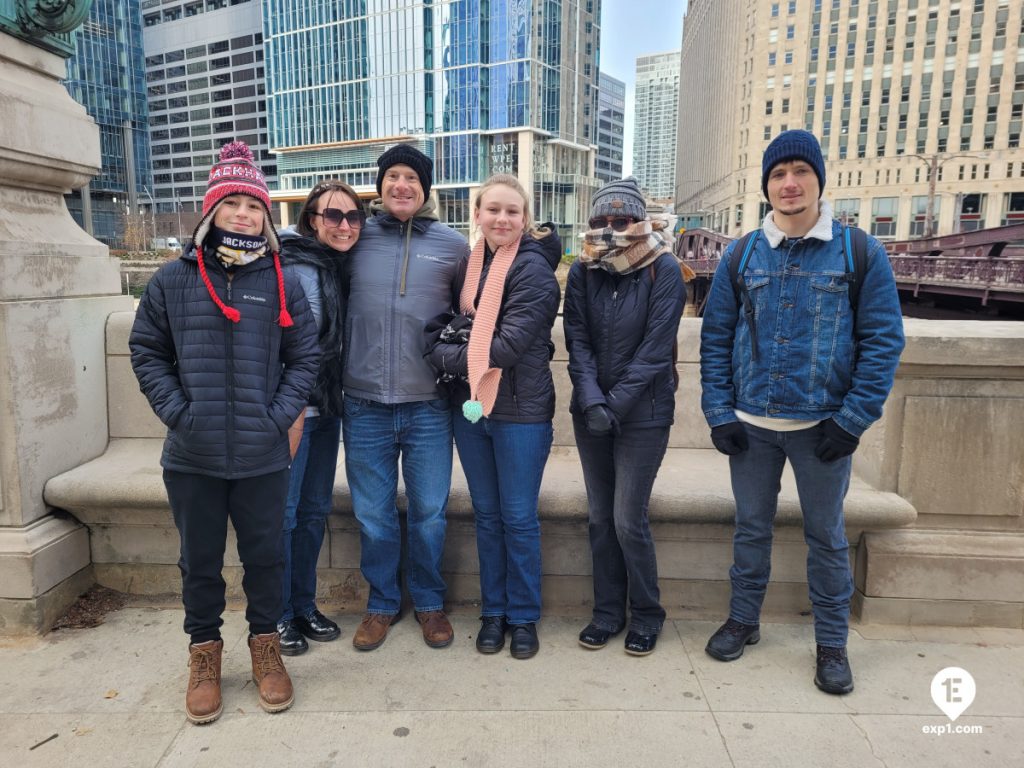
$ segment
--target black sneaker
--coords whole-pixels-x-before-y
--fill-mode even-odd
[[[759,640],[759,624],[751,625],[742,624],[730,618],[710,638],[705,649],[708,655],[721,661],[731,661],[739,658],[743,654],[745,646],[756,644]]]
[[[505,636],[507,625],[504,616],[486,616],[481,618],[481,627],[476,639],[476,648],[480,653],[489,654],[497,653],[503,649],[505,644]]]
[[[604,648],[607,644],[609,639],[619,633],[609,631],[601,628],[590,622],[580,633],[578,639],[580,645],[587,649],[594,650]]]
[[[625,653],[635,656],[645,656],[653,653],[657,642],[658,634],[644,634],[630,630],[627,634],[625,641]]]
[[[310,612],[301,616],[296,616],[292,621],[297,630],[309,639],[320,642],[327,642],[338,638],[341,633],[339,626],[334,622],[326,617],[315,608]]]
[[[510,653],[515,659],[528,659],[536,655],[539,649],[539,643],[535,623],[509,625],[511,630]]]
[[[839,695],[850,693],[854,688],[853,678],[845,647],[833,647],[817,645],[817,651],[816,672],[814,682],[819,689],[827,693]]]
[[[284,620],[277,623],[277,630],[280,636],[280,650],[283,655],[296,656],[305,653],[308,649],[308,644],[306,640],[296,627],[293,620]]]

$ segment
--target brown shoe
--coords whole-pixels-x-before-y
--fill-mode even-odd
[[[189,661],[190,673],[185,704],[187,719],[196,724],[208,723],[217,719],[222,713],[221,680],[221,665],[223,645],[222,639],[189,645],[190,657]]]
[[[451,644],[453,637],[453,629],[443,610],[416,613],[416,619],[420,623],[425,643],[429,646],[435,648],[446,647]]]
[[[252,678],[258,689],[260,706],[266,711],[272,713],[283,711],[291,706],[294,699],[292,683],[283,663],[280,648],[280,635],[276,632],[259,635],[250,634],[248,640],[252,661]]]
[[[364,651],[374,650],[382,645],[387,635],[389,628],[398,620],[398,614],[391,615],[375,613],[366,613],[363,618],[353,637],[353,645],[356,649]]]

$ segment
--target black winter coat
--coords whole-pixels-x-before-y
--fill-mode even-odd
[[[551,330],[558,311],[561,294],[554,272],[561,259],[562,246],[553,225],[544,225],[552,231],[538,240],[529,234],[523,235],[519,250],[506,276],[502,302],[490,348],[490,365],[503,369],[495,404],[488,418],[498,421],[517,423],[538,423],[552,420],[555,407],[555,390],[550,368],[550,360],[554,349],[551,339]],[[427,356],[435,370],[445,369],[465,375],[467,371],[466,345],[436,344]],[[480,291],[485,285],[491,262],[486,258],[481,274]],[[467,387],[462,395],[453,403],[460,409],[468,395]],[[461,409],[455,418],[462,418]]]
[[[138,308],[129,341],[132,365],[141,388],[160,420],[169,428],[160,465],[167,469],[235,480],[282,470],[291,464],[287,431],[304,408],[316,377],[320,352],[313,315],[296,278],[285,275],[285,296],[294,325],[286,329],[278,326],[279,298],[276,270],[269,256],[235,269],[230,283],[227,271],[216,257],[205,256],[205,266],[215,290],[225,304],[241,312],[240,322],[232,323],[214,303],[200,277],[194,248],[190,246],[180,258],[162,267],[149,282]]]
[[[613,275],[600,268],[587,269],[579,260],[572,265],[567,282],[563,319],[573,391],[570,411],[579,417],[592,405],[603,404],[610,408],[621,427],[646,427],[667,426],[673,424],[675,406],[672,352],[686,296],[679,265],[673,255],[665,253],[653,262],[654,281],[647,267],[625,275]]]
[[[320,321],[318,331],[321,356],[318,376],[308,402],[319,409],[320,415],[341,417],[343,411],[343,357],[342,352],[347,295],[345,283],[345,267],[348,257],[348,252],[337,251],[321,243],[316,238],[303,236],[289,228],[279,233],[281,248],[280,256],[282,265],[307,265],[315,270],[317,279],[314,287],[319,293]],[[306,294],[312,304],[315,298]]]

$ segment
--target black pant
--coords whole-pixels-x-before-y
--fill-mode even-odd
[[[667,448],[669,427],[624,429],[621,435],[596,437],[589,434],[582,420],[574,417],[574,431],[583,469],[589,508],[589,533],[593,562],[594,608],[593,623],[604,630],[616,632],[625,626],[627,602],[630,614],[629,629],[645,634],[657,634],[661,630],[666,614],[660,603],[655,547],[648,522],[648,506],[653,484]]]
[[[282,526],[289,481],[289,469],[264,475],[238,480],[228,480],[196,474],[164,470],[164,482],[181,542],[179,566],[182,576],[182,593],[185,610],[184,628],[194,644],[219,639],[225,600],[225,585],[222,572],[229,516],[236,533],[238,554],[243,566],[243,587],[247,600],[246,618],[254,635],[274,632],[282,611],[282,587],[283,569]]]

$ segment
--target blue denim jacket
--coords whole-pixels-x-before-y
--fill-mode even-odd
[[[832,241],[809,238],[783,241],[775,249],[763,235],[758,238],[744,275],[754,311],[756,342],[741,311],[731,283],[728,264],[736,243],[728,248],[714,276],[704,315],[701,337],[702,410],[710,427],[736,421],[735,408],[758,416],[812,420],[832,417],[843,429],[858,437],[881,416],[883,405],[891,389],[904,341],[901,311],[893,274],[883,245],[869,236],[867,265],[855,318],[850,306],[840,223],[834,221]],[[756,362],[751,344],[757,343]]]

